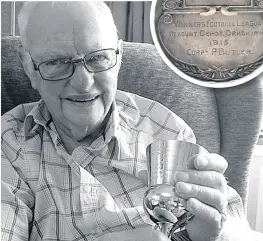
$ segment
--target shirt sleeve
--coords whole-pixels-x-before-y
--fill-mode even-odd
[[[19,240],[29,240],[30,226],[33,217],[32,213],[32,209],[34,204],[34,198],[32,193],[27,184],[24,182],[10,162],[2,151],[1,161],[2,175],[1,188],[2,196],[1,215],[2,241],[10,240],[14,241]]]
[[[248,235],[251,234],[248,222],[245,215],[244,208],[241,197],[239,195],[232,187],[228,186],[228,192],[227,190],[228,200],[227,211],[228,219],[230,219],[230,222],[234,222],[230,225],[232,226],[236,226],[236,228],[239,233],[243,233]],[[174,241],[191,241],[186,230],[183,230],[183,231],[176,233],[173,234],[171,240]],[[238,240],[237,237],[233,237],[228,240]],[[240,232],[240,229],[244,230],[244,232]],[[249,230],[248,231],[247,233],[244,229],[245,229]],[[232,232],[233,234],[233,230],[228,230]],[[247,240],[254,240],[252,239],[246,239]],[[240,240],[244,240],[244,239],[240,239]],[[226,239],[221,239],[224,240]]]
[[[5,118],[2,118],[2,133],[1,137],[2,141],[1,150],[1,232],[2,230],[1,240],[5,241],[13,240],[11,241],[29,240],[30,228],[33,218],[34,196],[32,191],[26,182],[26,178],[24,177],[22,168],[27,168],[23,165],[24,155],[23,151],[21,147],[21,143],[15,130],[15,126]]]
[[[194,134],[192,130],[189,126],[186,125],[185,128],[183,128],[180,132],[178,136],[178,140],[180,140],[192,143],[196,143],[196,139]]]

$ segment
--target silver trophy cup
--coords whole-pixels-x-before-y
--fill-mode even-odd
[[[156,228],[158,228],[169,237],[174,233],[182,229],[193,217],[193,215],[187,211],[183,204],[182,199],[177,196],[174,184],[174,174],[178,171],[183,170],[188,168],[189,159],[194,156],[199,154],[203,155],[209,153],[206,149],[199,145],[187,142],[175,140],[167,140],[163,141],[157,141],[151,144],[147,148],[148,181],[148,189],[144,196],[143,205],[146,212],[152,221],[156,224]]]

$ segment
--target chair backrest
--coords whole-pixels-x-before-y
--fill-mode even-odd
[[[153,45],[137,43],[130,43],[124,42],[123,62],[119,76],[119,83],[118,88],[126,91],[135,93],[148,98],[153,99],[163,104],[185,120],[188,125],[193,129],[196,135],[198,143],[206,148],[211,152],[219,153],[225,157],[229,163],[229,167],[226,173],[230,186],[234,187],[239,193],[246,205],[247,193],[247,180],[249,169],[249,164],[253,148],[256,142],[260,127],[260,120],[262,116],[263,107],[262,102],[263,97],[262,76],[247,83],[239,86],[225,89],[214,89],[202,87],[192,84],[182,79],[167,67],[160,57]],[[31,102],[39,99],[39,95],[31,88],[30,83],[21,66],[16,49],[20,44],[20,37],[4,37],[2,40],[2,79],[1,83],[2,89],[2,114],[21,103]]]

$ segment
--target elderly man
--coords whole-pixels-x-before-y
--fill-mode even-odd
[[[121,65],[122,48],[112,16],[107,6],[102,2],[27,2],[19,13],[19,23],[22,45],[20,56],[25,71],[31,81],[32,87],[38,91],[42,98],[39,102],[21,105],[2,116],[2,240],[164,240],[169,239],[160,232],[153,230],[142,206],[142,200],[146,187],[143,174],[146,169],[146,147],[155,140],[174,139],[195,142],[195,138],[191,130],[180,118],[158,103],[138,96],[117,90],[118,73]],[[184,231],[177,234],[174,238],[180,240],[235,240],[231,233],[234,225],[243,230],[248,229],[247,223],[242,217],[242,207],[227,202],[227,196],[236,194],[234,190],[228,188],[223,174],[227,167],[227,161],[216,153],[192,159],[192,169],[184,172],[180,172],[174,177],[177,194],[185,200],[185,205],[195,216]]]

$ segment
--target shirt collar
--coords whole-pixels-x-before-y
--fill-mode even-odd
[[[39,127],[42,126],[47,130],[50,130],[49,125],[52,120],[52,118],[42,98],[32,109],[28,114],[25,119],[24,124],[24,135],[26,138],[29,137],[33,136],[36,134]]]
[[[119,116],[119,112],[116,103],[115,99],[112,104],[111,110],[112,112],[110,116],[108,121],[104,130],[105,143],[108,143],[112,138],[113,137],[117,137],[117,135],[119,124],[120,119]]]

